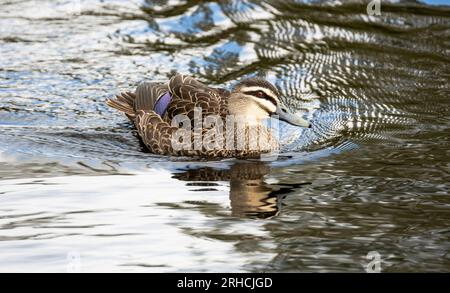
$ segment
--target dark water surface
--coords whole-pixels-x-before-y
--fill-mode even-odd
[[[367,1],[81,1],[32,1],[4,0],[0,2],[0,271],[203,271],[364,272],[367,262],[366,255],[373,250],[381,256],[381,270],[385,272],[412,271],[450,271],[450,149],[450,6],[440,5],[447,1],[429,1],[429,5],[411,1],[381,1],[381,16],[369,16],[366,12]],[[274,162],[234,161],[202,162],[155,156],[144,152],[125,117],[105,105],[104,101],[120,91],[132,89],[142,80],[164,80],[176,71],[192,75],[207,83],[230,85],[239,78],[252,75],[264,76],[280,88],[291,106],[305,114],[313,123],[313,129],[301,130],[284,126],[288,141],[282,158]]]

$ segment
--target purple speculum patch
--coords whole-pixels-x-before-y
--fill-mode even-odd
[[[156,102],[154,106],[154,111],[159,115],[162,117],[165,113],[172,98],[170,92],[167,92],[161,96]]]

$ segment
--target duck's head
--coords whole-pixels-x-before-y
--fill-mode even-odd
[[[259,78],[249,78],[241,81],[235,86],[231,93],[229,107],[230,113],[234,115],[243,115],[251,123],[258,123],[262,120],[270,117],[273,115],[277,115],[280,120],[284,121],[296,126],[310,127],[310,123],[298,115],[295,114],[286,107],[280,99],[280,94],[276,87],[266,80]]]

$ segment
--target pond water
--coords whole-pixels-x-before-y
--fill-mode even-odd
[[[382,272],[450,271],[450,149],[450,4],[446,1],[381,1],[381,15],[367,15],[367,1],[165,1],[29,1],[7,0],[0,3],[0,271],[55,272],[77,271],[168,272],[364,272],[373,255],[380,256]],[[206,161],[156,156],[145,152],[134,135],[132,126],[123,115],[105,105],[105,100],[124,90],[131,90],[142,80],[165,80],[175,72],[189,74],[208,84],[229,86],[242,77],[257,75],[266,77],[280,88],[290,106],[301,111],[314,124],[311,129],[282,128],[294,137],[279,160],[270,162],[226,160]]]

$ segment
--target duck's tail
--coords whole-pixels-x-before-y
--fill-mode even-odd
[[[107,105],[120,111],[125,113],[130,119],[134,118],[136,113],[135,108],[135,106],[136,94],[131,92],[122,92],[121,94],[116,96],[116,99],[108,99],[106,102]]]
[[[130,119],[134,120],[136,113],[140,110],[144,110],[149,111],[154,109],[156,103],[160,97],[164,94],[169,91],[167,84],[161,84],[149,82],[142,82],[136,89],[136,93],[128,92],[123,92],[119,95],[116,96],[116,99],[109,99],[106,101],[107,105],[120,111],[125,113]]]

